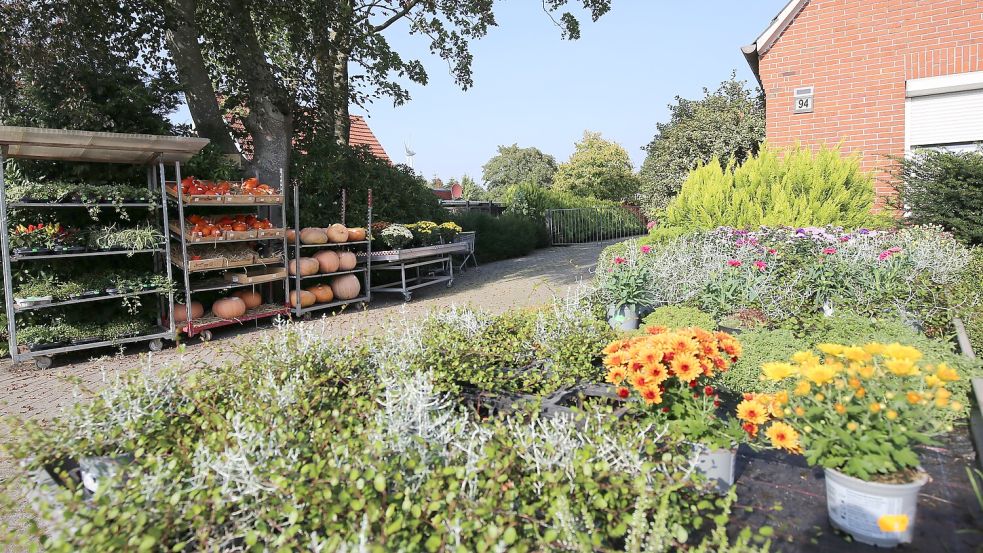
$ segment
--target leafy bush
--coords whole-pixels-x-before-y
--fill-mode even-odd
[[[721,383],[724,388],[739,394],[758,392],[771,393],[779,390],[777,383],[761,381],[761,367],[763,363],[787,360],[795,352],[810,347],[810,343],[796,335],[793,331],[786,329],[772,329],[760,328],[740,333],[738,337],[743,347],[742,356],[730,369],[721,376]]]
[[[581,242],[599,230],[608,235],[623,235],[636,234],[643,221],[642,216],[626,209],[616,202],[583,197],[566,192],[542,188],[527,183],[507,188],[503,198],[504,203],[508,204],[507,212],[527,216],[545,226],[547,209],[560,209],[608,208],[610,212],[600,220],[599,226],[585,225],[563,228],[564,235],[560,238],[567,242]]]
[[[507,213],[497,217],[482,213],[473,212],[458,215],[453,218],[464,230],[476,232],[475,254],[480,263],[525,256],[536,248],[544,245],[548,240],[545,227],[529,217]]]
[[[644,318],[643,322],[645,326],[662,326],[668,328],[674,328],[697,327],[707,329],[713,329],[716,325],[712,317],[696,308],[692,307],[676,305],[658,307],[651,313]]]
[[[961,277],[946,297],[951,298],[956,313],[962,319],[974,351],[983,355],[983,248],[977,247],[972,250],[971,261],[962,272]]]
[[[405,166],[394,166],[363,149],[339,145],[329,139],[316,139],[306,146],[306,153],[293,152],[291,175],[300,185],[300,226],[323,226],[341,220],[341,189],[347,190],[347,224],[362,225],[366,220],[367,193],[371,187],[373,194],[373,216],[375,220],[404,221],[430,220],[440,222],[448,217],[424,179]]]
[[[665,227],[678,227],[689,230],[714,228],[720,226],[749,229],[764,225],[817,226],[831,225],[852,229],[880,225],[880,219],[872,214],[875,198],[871,176],[861,171],[859,157],[853,156],[844,158],[837,149],[822,149],[816,154],[802,147],[793,148],[781,154],[776,150],[765,147],[740,165],[723,167],[717,158],[693,170],[686,179],[679,194],[668,206],[664,223]]]
[[[896,186],[897,196],[892,200],[894,206],[907,214],[901,221],[906,224],[915,225],[938,225],[953,233],[956,237],[970,244],[983,244],[983,151],[954,153],[945,151],[923,150],[912,156],[899,159],[900,169]]]
[[[711,497],[687,481],[688,456],[676,454],[681,446],[662,431],[592,411],[579,418],[479,418],[436,390],[440,376],[407,370],[403,362],[421,349],[420,335],[401,328],[369,346],[327,342],[318,331],[299,328],[280,331],[246,349],[236,366],[204,367],[183,381],[173,372],[111,384],[92,404],[79,404],[68,417],[43,426],[31,420],[11,425],[15,434],[5,447],[27,470],[51,470],[69,486],[47,488],[18,477],[7,483],[32,486],[36,492],[33,533],[46,551],[166,550],[475,551],[617,550],[755,551],[749,529],[729,539],[725,526],[735,496]],[[98,480],[98,491],[91,495],[65,472],[70,461],[88,455],[130,455],[129,460]],[[0,541],[14,541],[29,534],[4,529]]]

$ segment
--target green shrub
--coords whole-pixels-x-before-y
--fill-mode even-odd
[[[677,306],[671,305],[657,308],[643,319],[644,326],[660,326],[672,328],[699,327],[708,330],[714,330],[716,325],[712,317],[697,308],[685,306]]]
[[[972,249],[972,257],[970,263],[964,270],[959,280],[950,292],[949,297],[955,305],[956,314],[962,319],[974,351],[979,355],[983,355],[983,246]]]
[[[538,221],[545,226],[547,209],[572,209],[605,208],[610,210],[603,216],[581,225],[563,225],[561,240],[568,242],[583,242],[589,236],[600,231],[608,235],[626,235],[638,233],[642,223],[641,216],[629,210],[623,209],[622,205],[616,202],[578,196],[568,192],[549,189],[526,183],[509,187],[504,193],[503,200],[508,205],[507,212],[524,215]]]
[[[739,166],[722,166],[719,159],[715,158],[690,172],[679,194],[669,205],[663,226],[692,230],[727,226],[737,228],[756,228],[763,225],[787,225],[797,227],[830,225],[851,228],[876,226],[881,220],[872,214],[875,198],[871,176],[861,171],[858,156],[842,157],[838,149],[823,148],[817,154],[799,146],[781,154],[776,150],[765,147]]]
[[[481,213],[469,213],[455,216],[454,220],[466,231],[476,231],[475,254],[480,263],[525,256],[538,247],[542,247],[548,240],[545,227],[531,218],[521,215],[507,213],[497,217]]]
[[[733,364],[729,370],[722,375],[721,382],[723,387],[735,393],[761,392],[770,393],[778,390],[777,383],[760,380],[762,363],[787,360],[796,352],[808,348],[812,345],[805,340],[796,336],[791,330],[760,328],[740,333],[737,337],[742,345],[743,352],[737,363]]]
[[[347,190],[346,222],[351,225],[363,225],[367,217],[367,199],[369,188],[373,191],[373,220],[406,223],[425,220],[441,222],[448,218],[447,212],[439,206],[439,202],[424,179],[405,166],[391,164],[374,156],[366,149],[340,145],[329,139],[315,139],[306,144],[304,153],[293,151],[291,177],[300,183],[300,222],[302,227],[326,225],[341,220],[341,190]]]
[[[938,225],[950,231],[958,238],[970,244],[983,245],[983,150],[957,153],[944,151],[924,150],[913,156],[899,159],[900,169],[896,186],[897,195],[892,199],[892,204],[907,214],[900,222],[910,225]]]

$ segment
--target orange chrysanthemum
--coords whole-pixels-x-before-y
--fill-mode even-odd
[[[694,380],[702,374],[702,368],[694,355],[691,354],[677,355],[673,360],[670,365],[674,375],[681,381],[688,383]]]

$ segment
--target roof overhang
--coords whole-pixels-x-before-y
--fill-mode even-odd
[[[779,14],[772,20],[767,28],[759,35],[755,41],[741,48],[743,53],[760,84],[759,65],[759,58],[770,49],[785,30],[810,0],[790,0]]]
[[[172,162],[185,162],[200,151],[210,140],[202,138],[139,134],[130,134],[23,127],[0,126],[0,147],[4,147],[6,157],[28,159],[129,164],[145,164],[157,161]]]

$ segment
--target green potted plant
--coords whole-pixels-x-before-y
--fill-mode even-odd
[[[921,362],[922,353],[915,348],[899,344],[872,343],[862,346],[819,344],[820,355],[810,351],[797,352],[790,362],[766,363],[761,370],[765,379],[785,384],[785,390],[770,396],[749,394],[736,410],[749,435],[763,440],[768,446],[804,455],[810,464],[822,466],[825,472],[828,516],[832,526],[853,536],[859,542],[882,547],[891,547],[912,541],[919,490],[929,479],[921,467],[915,446],[930,443],[932,438],[945,430],[946,410],[962,410],[962,405],[952,401],[947,384],[960,378],[956,371],[943,363],[935,367]]]
[[[601,269],[597,275],[600,293],[608,308],[608,320],[611,327],[617,330],[636,330],[639,326],[639,309],[648,306],[652,303],[652,294],[650,286],[653,279],[645,256],[648,252],[647,247],[637,248],[632,241],[624,256],[619,255],[610,260],[606,269]]]
[[[11,247],[14,254],[22,256],[27,255],[43,255],[52,253],[52,249],[55,244],[57,236],[61,233],[61,225],[56,223],[52,224],[37,223],[26,226],[20,225],[15,226],[11,234]]]
[[[714,333],[695,327],[672,330],[657,326],[646,327],[644,334],[613,341],[603,350],[608,382],[616,386],[617,395],[625,399],[633,400],[659,422],[666,424],[672,435],[680,436],[695,447],[695,467],[720,488],[728,487],[734,483],[737,445],[746,439],[739,423],[720,411],[721,404],[716,384],[720,374],[728,369],[741,355],[741,344],[733,337],[724,333]]]

